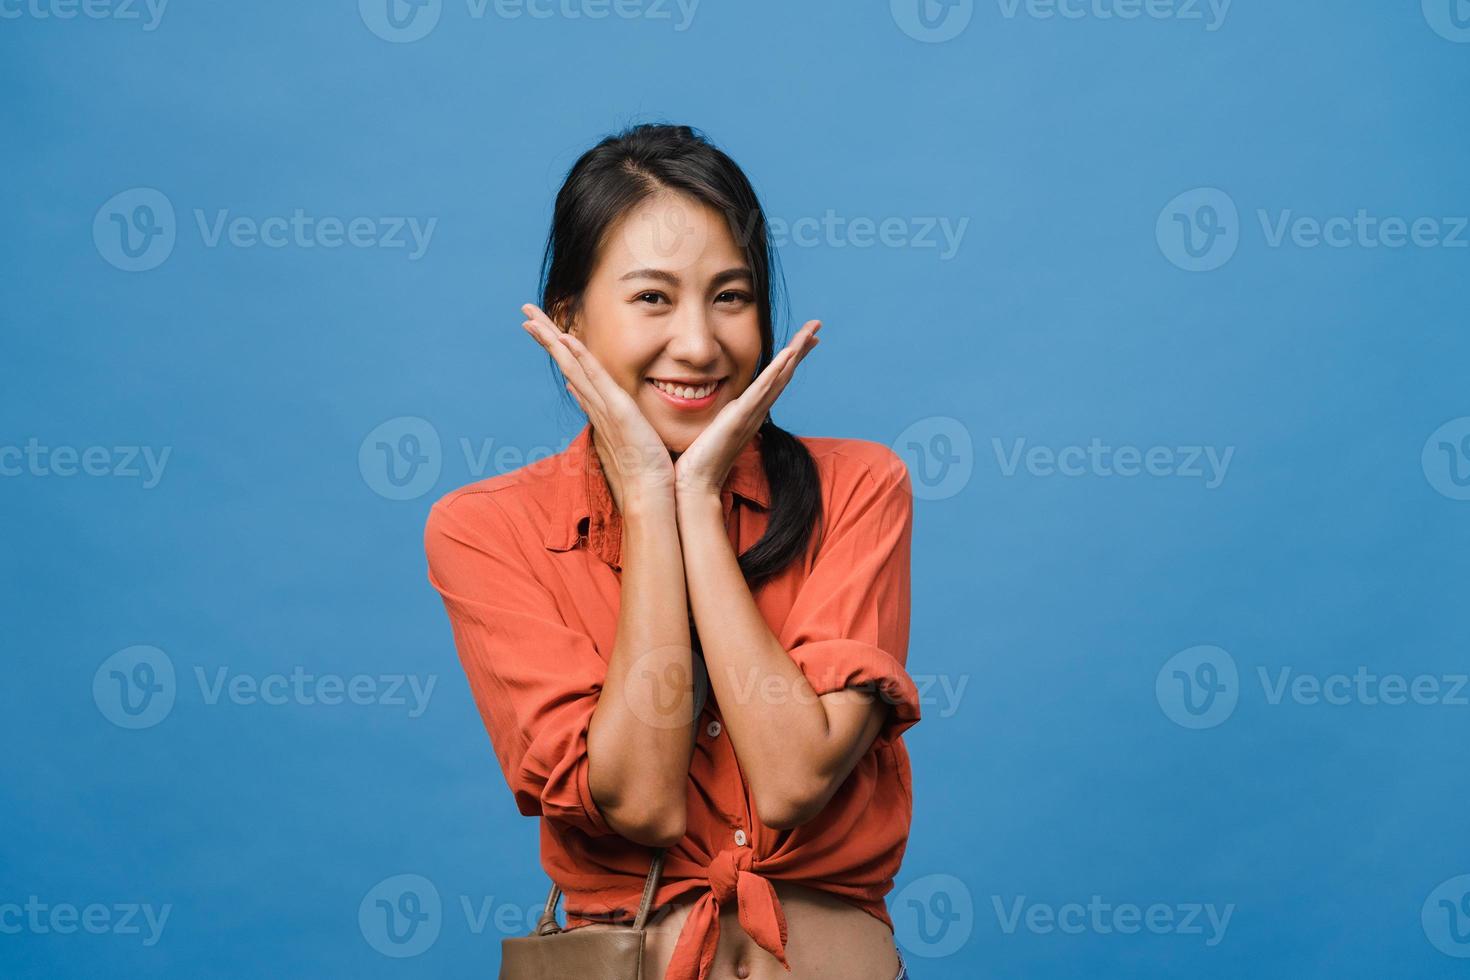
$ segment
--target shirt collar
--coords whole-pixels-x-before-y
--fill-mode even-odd
[[[577,546],[585,533],[585,543],[609,565],[620,569],[622,521],[596,454],[590,421],[555,460],[550,493],[551,520],[545,538],[546,548],[556,551],[566,551]],[[760,454],[761,433],[759,429],[735,458],[721,493],[727,516],[735,495],[764,509],[770,508],[770,494]]]

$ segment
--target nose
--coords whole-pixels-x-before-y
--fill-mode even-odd
[[[671,334],[665,349],[671,358],[700,370],[714,363],[719,356],[720,346],[708,310],[700,304],[688,304],[670,319]]]

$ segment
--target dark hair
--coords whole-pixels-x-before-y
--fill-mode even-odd
[[[541,269],[542,307],[558,325],[569,325],[576,315],[605,236],[617,221],[646,199],[664,190],[680,191],[723,213],[752,271],[762,343],[757,375],[769,364],[775,353],[773,323],[780,274],[769,241],[768,224],[750,182],[735,162],[692,127],[642,123],[603,140],[576,160],[558,193]],[[771,517],[761,539],[738,558],[741,569],[752,588],[803,555],[821,513],[820,482],[811,452],[793,435],[775,424],[769,414],[759,430],[761,460],[771,493]],[[564,397],[571,400],[564,384],[558,384]]]

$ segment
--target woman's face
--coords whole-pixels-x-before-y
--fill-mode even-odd
[[[610,228],[584,294],[573,332],[634,401],[673,453],[683,452],[725,405],[739,396],[752,380],[761,352],[760,324],[751,271],[722,213],[687,195],[666,190],[645,200]]]

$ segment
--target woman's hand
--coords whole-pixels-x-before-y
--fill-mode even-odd
[[[668,492],[674,485],[674,466],[667,447],[631,397],[610,375],[580,341],[561,329],[536,305],[527,303],[521,308],[528,318],[523,327],[551,354],[568,380],[567,386],[591,422],[598,455],[616,504],[622,510],[629,497],[651,492]]]
[[[771,407],[793,375],[797,365],[818,342],[816,334],[821,325],[819,320],[807,322],[786,347],[774,357],[763,372],[733,401],[727,405],[676,460],[674,482],[678,495],[719,495],[736,457],[763,423]]]

